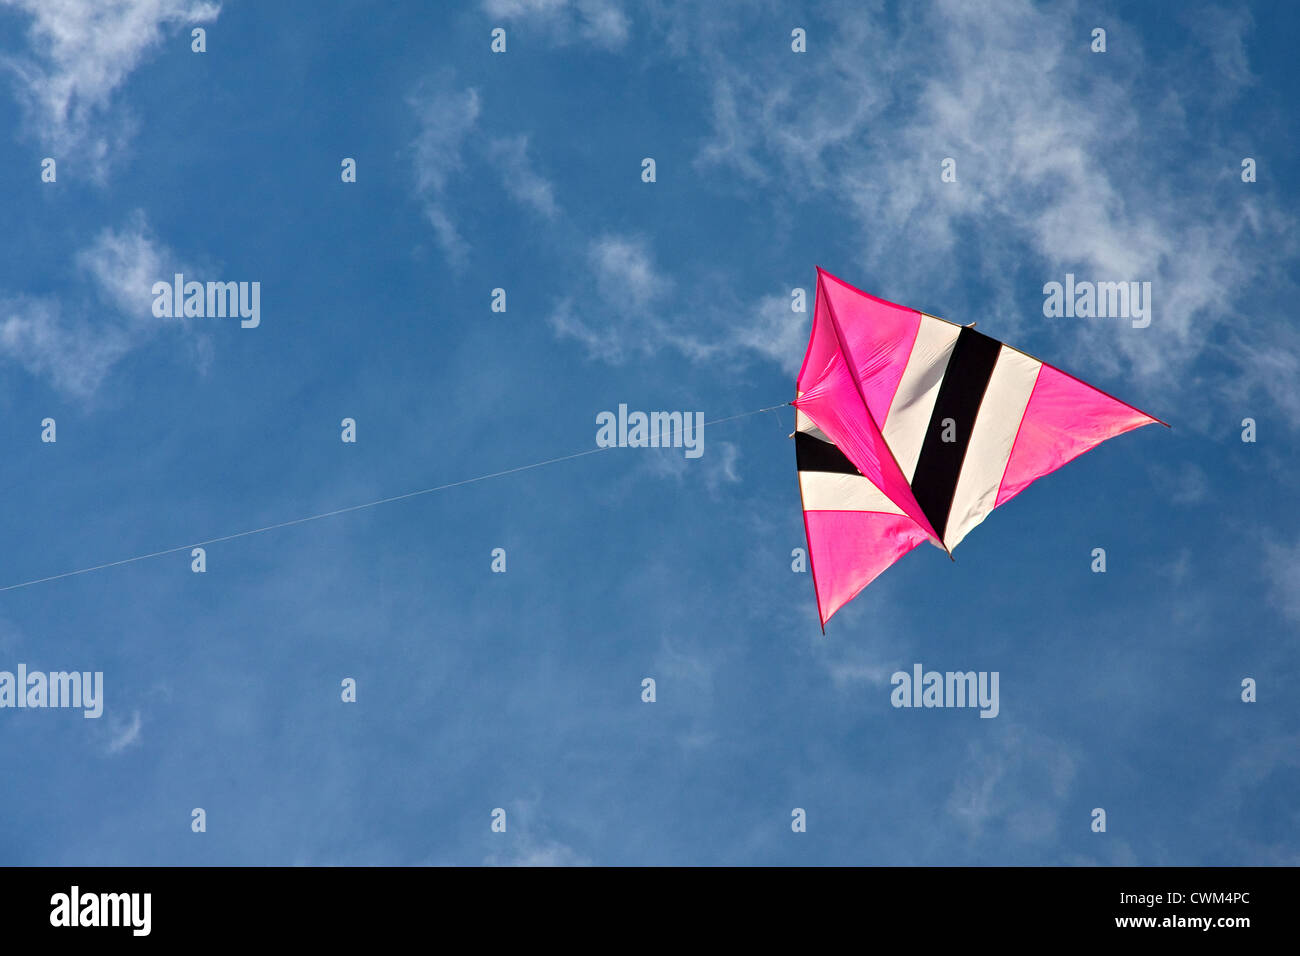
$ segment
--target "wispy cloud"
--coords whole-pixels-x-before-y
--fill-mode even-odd
[[[733,320],[729,333],[730,344],[754,353],[778,365],[792,375],[797,373],[801,362],[811,322],[809,312],[800,313],[793,311],[789,293],[762,296],[747,307],[738,311],[739,321]],[[809,288],[807,298],[811,302],[813,289]]]
[[[114,755],[139,742],[142,728],[142,718],[140,713],[137,709],[132,714],[130,721],[124,722],[115,721],[111,727],[111,736],[106,749],[108,754]]]
[[[1270,586],[1271,596],[1277,608],[1290,619],[1300,621],[1300,542],[1289,544],[1273,541],[1263,544],[1263,569]]]
[[[534,842],[526,838],[508,852],[492,854],[485,858],[484,864],[492,866],[543,867],[567,867],[592,865],[590,860],[580,855],[569,846],[553,841]]]
[[[458,176],[471,177],[485,160],[496,168],[507,194],[519,204],[548,219],[559,214],[553,185],[535,170],[529,155],[529,138],[525,135],[493,136],[479,124],[484,112],[479,90],[473,87],[457,88],[450,70],[426,79],[408,99],[420,129],[412,145],[416,191],[448,262],[457,269],[465,268],[471,248],[457,225],[449,194],[449,185]]]
[[[440,244],[452,265],[463,266],[469,247],[458,231],[447,207],[445,193],[451,175],[464,167],[462,152],[465,140],[475,125],[481,110],[479,95],[475,88],[459,90],[446,88],[447,75],[442,81],[428,81],[408,100],[418,116],[420,131],[414,143],[416,184],[427,217],[434,228]]]
[[[836,691],[857,695],[864,693],[864,684],[883,702],[889,700],[891,676],[899,669],[910,669],[912,624],[899,599],[897,581],[885,576],[877,580],[837,617],[837,626],[824,635],[816,634],[816,624],[809,630],[813,655],[823,666]],[[855,634],[852,624],[853,620],[868,620],[872,625]],[[813,599],[812,616],[816,621],[816,607],[811,578],[808,582],[809,597]],[[846,632],[853,635],[845,640]]]
[[[116,0],[110,4],[95,0],[0,0],[5,5],[32,15],[28,32],[31,54],[4,59],[3,65],[16,81],[17,92],[32,132],[58,159],[69,153],[85,159],[93,176],[102,179],[112,154],[129,137],[130,125],[125,113],[112,114],[112,97],[125,80],[161,42],[167,29],[179,24],[198,24],[213,21],[221,11],[219,3],[190,0]]]
[[[629,300],[634,307],[645,308],[666,293],[671,288],[671,281],[657,273],[645,240],[620,236],[607,236],[594,242],[589,251],[589,256],[600,294],[607,300]]]
[[[755,359],[771,361],[793,374],[801,361],[810,323],[809,312],[793,312],[790,290],[741,300],[716,274],[683,283],[661,270],[649,238],[635,234],[605,234],[587,244],[584,261],[574,268],[585,268],[591,282],[581,297],[567,295],[558,302],[549,318],[553,331],[561,338],[573,338],[584,345],[589,357],[617,365],[666,350],[676,351],[691,361],[706,361],[724,356],[734,372]]]
[[[153,237],[143,213],[137,210],[121,230],[103,229],[90,245],[78,252],[76,258],[77,267],[92,279],[96,289],[105,303],[112,306],[133,325],[152,325],[153,284],[173,273],[170,252]]]
[[[1131,92],[1151,65],[1130,41],[1122,56],[1090,53],[1069,6],[1042,6],[1026,0],[940,0],[887,20],[872,5],[829,5],[835,30],[813,30],[807,57],[728,35],[724,43],[706,5],[673,6],[665,30],[703,71],[712,91],[712,132],[697,150],[697,166],[761,184],[770,204],[824,200],[841,210],[846,223],[827,223],[854,240],[863,274],[885,283],[879,292],[920,308],[955,306],[996,316],[998,337],[1043,331],[1039,287],[1067,270],[1100,279],[1152,281],[1155,300],[1153,323],[1146,331],[1058,321],[1048,330],[1096,370],[1143,379],[1149,388],[1178,388],[1188,368],[1224,341],[1215,331],[1235,321],[1237,303],[1265,270],[1296,255],[1294,218],[1257,186],[1239,183],[1231,156],[1220,169],[1187,170],[1180,150],[1202,139],[1191,122],[1227,125],[1231,117],[1213,110],[1253,81],[1242,43],[1250,18],[1224,14],[1199,34],[1208,46],[1179,53],[1161,69],[1176,70],[1207,55],[1222,66],[1211,102],[1195,99],[1202,84],[1168,93],[1159,110],[1145,110]],[[957,183],[941,182],[940,162],[956,159]],[[912,61],[917,48],[931,51],[922,70]]]
[[[989,829],[996,828],[998,838],[1027,843],[1044,843],[1053,840],[1076,772],[1076,760],[1063,745],[1042,733],[1018,726],[1003,724],[1001,735],[995,739],[973,743],[970,748],[969,763],[956,779],[947,806],[948,811],[976,838],[984,836]]]
[[[533,797],[516,799],[507,803],[507,829],[505,833],[493,834],[491,839],[502,844],[502,848],[486,856],[482,863],[492,866],[590,866],[593,862],[566,844],[551,837],[539,811],[540,799]]]
[[[489,16],[507,22],[539,27],[552,43],[560,45],[581,41],[609,50],[615,50],[624,46],[629,36],[630,24],[621,4],[615,0],[483,0],[483,9]]]
[[[493,141],[489,148],[489,154],[501,174],[503,183],[509,194],[523,205],[530,207],[546,218],[552,218],[558,214],[559,210],[554,198],[554,187],[550,182],[536,172],[531,164],[528,153],[528,136],[520,135],[510,138]]]
[[[114,326],[95,331],[85,320],[67,317],[59,301],[51,297],[20,296],[0,298],[0,354],[21,363],[31,374],[48,378],[57,389],[78,397],[87,397],[97,389],[106,371],[124,355],[128,348],[123,333]]]
[[[164,321],[152,317],[152,283],[174,272],[171,253],[153,237],[142,214],[136,212],[121,229],[103,229],[90,244],[75,255],[76,271],[88,280],[79,292],[58,297],[0,293],[0,356],[21,363],[31,374],[48,379],[57,389],[75,398],[90,398],[117,362],[164,327]]]
[[[696,460],[687,459],[680,448],[645,449],[646,454],[642,455],[642,471],[659,478],[669,478],[682,482],[698,476],[702,479],[704,486],[711,495],[716,495],[724,486],[736,484],[741,481],[739,466],[741,455],[739,446],[732,442],[708,438],[706,433],[702,455]]]
[[[675,283],[658,269],[648,240],[642,236],[609,234],[593,240],[586,249],[586,266],[593,285],[590,293],[580,298],[568,297],[559,302],[549,319],[558,336],[574,338],[583,344],[590,355],[618,365],[636,355],[653,354],[666,345],[674,345],[691,355],[705,348],[692,332],[665,318],[664,309]]]

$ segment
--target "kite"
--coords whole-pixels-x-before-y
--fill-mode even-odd
[[[1167,424],[1029,355],[964,326],[877,298],[818,268],[814,315],[808,348],[797,379],[795,448],[810,567],[822,626],[881,573],[925,540],[949,554],[993,510],[1033,483],[1109,438],[1148,424]]]

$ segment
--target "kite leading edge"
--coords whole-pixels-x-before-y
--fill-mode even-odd
[[[797,379],[795,444],[809,558],[822,626],[884,570],[925,540],[949,554],[987,515],[1035,481],[1111,437],[1151,423],[1167,424],[1045,363],[974,330],[868,295],[818,267],[814,314],[808,349]]]

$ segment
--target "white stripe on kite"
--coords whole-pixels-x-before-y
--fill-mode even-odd
[[[942,380],[961,328],[938,319],[922,314],[915,342],[892,402],[882,433],[886,442],[892,450],[905,477],[910,483],[913,477]]]
[[[870,481],[863,476],[829,472],[801,471],[799,475],[804,511],[844,511],[875,512],[902,515],[903,511]]]
[[[998,492],[1017,433],[1042,363],[1004,345],[1000,351],[976,418],[958,481],[955,488],[945,536],[945,544],[951,550],[994,509]]]
[[[821,441],[830,443],[830,439],[807,415],[796,407],[796,431],[805,433]],[[803,393],[799,393],[800,398]]]

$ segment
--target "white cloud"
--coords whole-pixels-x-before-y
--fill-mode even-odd
[[[1201,140],[1183,124],[1253,82],[1242,39],[1250,18],[1224,15],[1202,32],[1206,48],[1178,52],[1179,69],[1208,57],[1222,68],[1211,103],[1190,99],[1197,84],[1175,87],[1158,111],[1144,110],[1132,92],[1148,66],[1140,49],[1130,45],[1123,57],[1090,54],[1068,6],[1044,6],[1025,0],[939,0],[886,22],[876,5],[832,4],[827,11],[834,30],[814,31],[806,58],[779,46],[758,49],[711,16],[708,4],[665,7],[670,45],[700,64],[712,89],[712,133],[697,151],[697,166],[760,183],[773,205],[822,201],[843,211],[844,223],[831,216],[825,227],[855,238],[859,261],[841,268],[887,281],[872,290],[919,308],[965,308],[997,337],[1013,340],[1031,328],[1069,340],[1053,350],[1102,373],[1139,379],[1149,391],[1181,389],[1189,367],[1223,342],[1222,328],[1263,270],[1294,253],[1294,217],[1260,191],[1244,191],[1230,167],[1203,175],[1180,161],[1187,143]],[[1041,317],[1041,285],[1070,271],[1088,279],[1152,281],[1155,315],[1149,329]],[[786,330],[775,312],[757,318],[768,325],[774,347],[758,351],[784,357]],[[940,160],[957,159],[957,184],[940,182]],[[1295,399],[1279,396],[1300,426]],[[1281,371],[1294,362],[1290,356],[1268,360]]]
[[[646,240],[619,236],[606,236],[593,243],[589,251],[589,258],[601,295],[609,301],[622,301],[630,299],[630,304],[637,308],[644,308],[664,295],[671,288],[671,281],[661,276],[656,270]]]
[[[726,74],[715,77],[712,93],[712,140],[704,145],[696,160],[696,165],[706,168],[715,164],[732,166],[747,180],[762,183],[770,179],[766,170],[751,154],[755,146],[752,126],[741,119],[733,78]]]
[[[407,100],[417,117],[419,131],[412,145],[417,193],[449,264],[460,270],[467,265],[470,246],[460,232],[450,204],[449,187],[454,177],[472,172],[469,154],[475,154],[495,165],[510,198],[548,219],[559,213],[552,184],[534,170],[529,158],[529,141],[526,135],[488,139],[479,122],[484,110],[477,88],[456,88],[450,70],[436,76],[425,80]]]
[[[545,867],[571,867],[592,865],[590,860],[582,856],[568,846],[554,841],[534,842],[527,838],[523,838],[517,847],[506,853],[494,853],[485,858],[484,864],[492,866]]]
[[[592,356],[618,365],[634,356],[652,355],[664,346],[674,346],[689,355],[697,357],[709,351],[709,347],[699,340],[693,331],[664,317],[667,297],[674,287],[673,281],[658,270],[648,242],[644,237],[610,234],[591,241],[586,252],[587,266],[593,287],[579,299],[566,298],[557,305],[549,320],[559,337],[571,337],[581,342]]]
[[[716,441],[708,446],[712,451],[704,456],[708,461],[705,474],[706,486],[712,492],[716,492],[721,485],[739,483],[741,479],[737,469],[740,456],[739,446],[733,442]]]
[[[639,458],[642,463],[641,470],[656,478],[671,478],[680,483],[689,478],[702,478],[704,486],[711,495],[716,495],[723,486],[740,483],[741,479],[738,469],[741,448],[733,442],[711,439],[706,435],[701,456],[697,459],[687,459],[681,448],[645,448]]]
[[[102,298],[133,324],[152,324],[153,283],[165,279],[170,280],[175,270],[171,266],[169,251],[157,243],[150,233],[143,213],[136,211],[121,230],[103,229],[90,246],[78,252],[76,258],[77,266],[90,276]]]
[[[166,27],[214,21],[220,11],[220,4],[193,0],[53,0],[0,0],[3,4],[32,15],[28,36],[33,55],[6,58],[3,64],[15,78],[28,123],[46,148],[58,157],[69,153],[87,156],[93,173],[101,178],[110,155],[128,135],[128,125],[120,116],[115,124],[108,120],[112,97],[127,77],[161,41]]]
[[[518,797],[505,805],[507,826],[506,833],[492,835],[493,841],[502,845],[502,849],[488,855],[483,862],[487,866],[591,866],[592,862],[564,843],[550,837],[540,809],[542,805],[539,796]]]
[[[648,239],[640,235],[606,234],[591,242],[584,253],[591,282],[581,297],[567,296],[556,305],[549,319],[558,337],[576,339],[586,347],[589,357],[615,364],[673,349],[690,360],[701,361],[725,355],[734,371],[755,357],[775,362],[793,375],[801,362],[811,320],[809,313],[793,313],[789,290],[739,302],[716,275],[694,284],[678,297],[679,283],[660,269]],[[685,311],[675,303],[679,300],[693,303]]]
[[[1267,541],[1263,547],[1264,570],[1270,584],[1271,594],[1277,608],[1290,619],[1300,621],[1300,541],[1293,545]]]
[[[136,212],[120,230],[105,229],[74,257],[79,271],[90,280],[83,298],[0,294],[0,356],[21,363],[31,374],[47,378],[56,388],[76,398],[89,399],[118,360],[162,329],[166,321],[153,318],[151,284],[172,274],[171,253],[153,238],[142,214]],[[97,306],[92,297],[110,308]]]
[[[882,687],[888,684],[893,671],[884,664],[861,661],[836,660],[826,663],[835,688],[842,690],[864,683]]]
[[[48,378],[56,388],[71,395],[84,398],[95,392],[106,373],[128,350],[125,336],[115,325],[96,330],[85,321],[66,318],[58,300],[46,297],[19,296],[0,299],[0,354],[19,362],[32,374]]]
[[[142,728],[142,719],[139,710],[133,712],[131,721],[124,723],[114,721],[112,728],[112,736],[107,746],[107,753],[111,755],[116,754],[139,742]]]
[[[528,136],[520,135],[512,138],[496,140],[489,146],[489,155],[497,165],[507,192],[521,204],[530,207],[546,218],[554,218],[559,210],[554,198],[554,186],[532,168],[528,155]]]
[[[948,801],[947,810],[975,837],[982,837],[990,827],[997,827],[999,840],[1005,836],[1022,843],[1049,843],[1053,841],[1076,771],[1076,761],[1062,744],[1043,734],[1014,725],[1003,725],[999,737],[973,743],[970,748],[968,764],[958,776]]]
[[[483,9],[489,16],[503,20],[537,25],[559,46],[580,40],[611,51],[620,48],[628,41],[629,23],[621,4],[615,0],[483,0]]]
[[[552,16],[566,9],[570,0],[484,0],[483,5],[485,12],[490,16],[507,18],[533,16]]]
[[[580,24],[579,35],[584,38],[609,49],[617,49],[627,41],[629,34],[629,23],[621,5],[613,0],[576,0],[575,6]]]
[[[1246,409],[1237,422],[1246,417],[1260,418],[1252,401],[1254,393],[1261,392],[1278,409],[1293,427],[1300,427],[1300,390],[1294,386],[1300,379],[1300,336],[1293,327],[1279,322],[1262,334],[1234,337],[1230,345],[1230,354],[1238,366],[1238,373],[1222,385],[1225,398],[1238,409]]]
[[[730,330],[730,342],[737,347],[747,349],[779,365],[792,375],[797,373],[802,360],[811,322],[810,314],[792,312],[792,300],[788,294],[776,294],[762,297],[741,312],[743,319]],[[812,299],[812,289],[808,288],[808,299]]]
[[[451,174],[463,168],[462,152],[465,141],[477,122],[481,110],[478,92],[473,88],[458,90],[447,89],[444,81],[429,81],[408,101],[419,117],[420,131],[413,145],[417,190],[424,204],[426,214],[448,259],[454,266],[464,266],[469,246],[459,233],[446,207],[445,190]]]
[[[1258,79],[1251,70],[1245,44],[1245,36],[1254,26],[1249,9],[1230,10],[1213,6],[1204,6],[1193,11],[1187,10],[1186,24],[1209,51],[1214,76],[1226,78],[1227,82],[1213,84],[1216,95],[1222,101],[1228,101],[1240,91],[1254,84]]]

